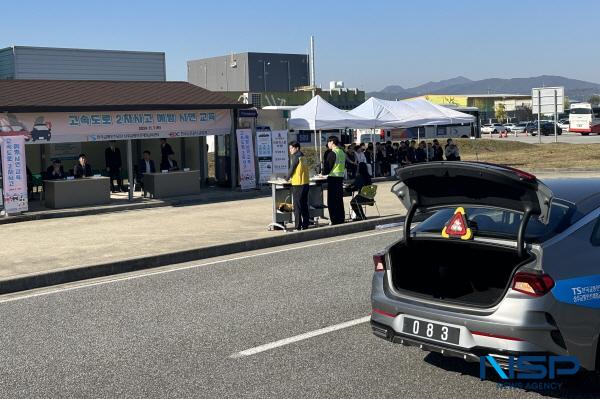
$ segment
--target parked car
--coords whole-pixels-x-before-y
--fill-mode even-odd
[[[502,123],[493,123],[491,124],[484,124],[481,128],[481,133],[498,134],[507,132],[507,130]]]
[[[516,125],[513,123],[506,123],[508,124],[504,124],[504,126],[508,132],[512,132],[514,128]]]
[[[570,127],[569,120],[567,119],[561,119],[560,121],[559,119],[558,125],[562,130],[567,131],[569,130],[569,125]]]
[[[554,129],[555,123],[551,121],[545,121],[540,124],[542,135],[546,136],[550,135],[554,135]],[[562,135],[562,129],[557,124],[557,128],[556,130],[558,135]],[[533,134],[537,134],[537,125],[536,123],[535,128]]]
[[[520,122],[515,125],[511,130],[511,132],[519,134],[520,133],[533,133],[535,129],[534,123],[530,122]]]
[[[371,304],[371,326],[374,334],[389,341],[476,362],[484,355],[491,355],[500,366],[506,367],[510,357],[527,354],[576,356],[582,369],[600,370],[600,277],[598,271],[600,252],[600,185],[599,181],[580,178],[547,180],[545,184],[529,173],[503,166],[464,161],[460,162],[438,162],[408,166],[397,171],[399,181],[391,188],[407,209],[403,236],[381,253],[374,255],[375,270],[372,280]],[[411,224],[417,212],[430,216],[413,228]]]

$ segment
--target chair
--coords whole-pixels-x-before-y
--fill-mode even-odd
[[[375,198],[377,191],[377,185],[368,185],[362,187],[360,191],[351,201],[351,204],[353,200],[357,205],[363,207],[363,212],[366,217],[366,212],[367,206],[375,206],[376,210],[377,210],[378,216],[381,216]]]

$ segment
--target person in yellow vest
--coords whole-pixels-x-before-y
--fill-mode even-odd
[[[331,150],[324,163],[323,174],[327,176],[327,205],[329,212],[330,220],[332,225],[340,224],[344,223],[345,217],[343,198],[343,183],[345,172],[346,155],[339,142],[339,139],[335,136],[330,136],[327,142],[327,146]]]
[[[295,141],[289,142],[290,162],[287,179],[292,184],[292,195],[294,214],[295,230],[306,230],[309,225],[309,207],[308,203],[309,189],[309,170],[308,165],[303,153],[300,150],[300,144]]]

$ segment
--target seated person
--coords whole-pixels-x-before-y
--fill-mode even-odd
[[[91,177],[93,174],[91,164],[88,163],[86,155],[82,153],[78,158],[78,163],[74,167],[73,172],[74,178]]]
[[[372,184],[372,181],[367,169],[366,164],[362,163],[359,165],[358,174],[354,182],[354,188],[357,193],[350,201],[350,204],[355,216],[352,220],[365,220],[366,216],[361,205],[364,204],[370,203],[373,201],[360,195],[360,192],[363,187]]]
[[[156,173],[154,161],[150,159],[151,153],[146,149],[143,153],[143,158],[139,161],[137,171],[138,172],[137,179],[143,189],[144,185],[143,182],[143,178],[144,174],[149,173]]]
[[[163,162],[160,164],[161,170],[175,171],[179,170],[177,162],[173,159],[173,155],[174,154],[170,153],[167,155],[167,159]]]
[[[50,166],[46,169],[46,173],[44,177],[45,180],[50,180],[63,179],[67,176],[66,175],[59,159],[53,159],[52,161],[52,165]]]

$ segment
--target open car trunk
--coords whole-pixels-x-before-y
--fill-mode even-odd
[[[533,255],[527,253],[525,257],[519,257],[516,249],[509,249],[471,241],[424,239],[411,239],[409,247],[401,241],[390,249],[392,283],[396,289],[402,293],[442,302],[452,302],[470,306],[483,307],[492,307],[502,299],[511,282],[514,271],[521,265],[533,260]]]

